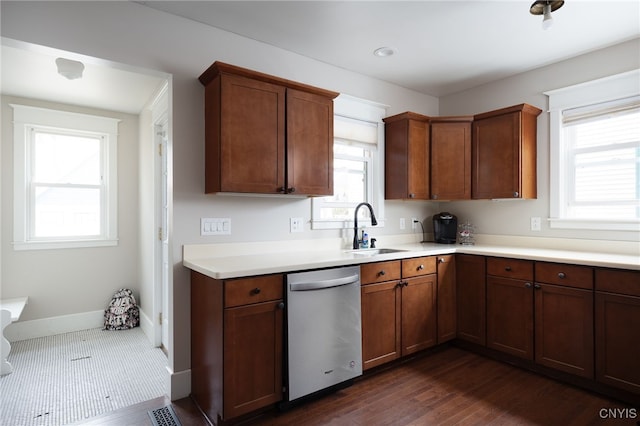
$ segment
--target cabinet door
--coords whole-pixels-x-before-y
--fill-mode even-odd
[[[596,342],[596,380],[600,382],[632,392],[640,395],[640,370],[639,366],[640,354],[640,297],[620,295],[602,292],[596,292],[595,320]],[[637,290],[637,280],[635,284]]]
[[[223,75],[221,83],[219,165],[207,166],[207,173],[214,174],[219,173],[220,191],[263,193],[277,193],[284,187],[285,177],[285,88],[280,86],[239,76]],[[214,150],[217,148],[208,146],[207,150]],[[211,144],[208,137],[207,145]]]
[[[535,361],[540,364],[573,374],[592,379],[594,371],[593,304],[593,291],[587,290],[535,283]]]
[[[481,199],[494,198],[520,198],[520,192],[520,113],[515,112],[474,121],[473,126],[473,147],[472,152],[473,160],[472,197]]]
[[[427,348],[433,346],[437,343],[437,324],[436,301],[437,281],[436,274],[419,277],[406,279],[402,288],[402,355],[410,354]]]
[[[385,121],[385,199],[429,199],[429,129],[428,116],[422,119],[410,118],[397,118],[401,116],[394,116]]]
[[[309,195],[333,195],[333,100],[319,95],[287,88],[287,192]]]
[[[487,347],[533,361],[533,337],[533,295],[532,284],[524,281],[491,276],[487,276]]]
[[[458,254],[456,258],[457,315],[457,338],[485,346],[486,344],[486,269],[485,258],[481,256]]]
[[[455,200],[471,198],[471,122],[431,122],[431,155],[430,162],[431,184],[431,199],[438,200]]]
[[[400,344],[401,334],[400,314],[401,306],[400,290],[398,281],[391,281],[361,286],[362,324],[362,338],[363,366],[364,370],[386,363],[399,357],[401,348]]]
[[[456,282],[455,255],[447,255],[445,256],[438,256],[437,271],[437,342],[441,343],[455,338],[457,329],[456,322]]]
[[[223,374],[224,392],[224,403],[223,416],[226,420],[272,404],[282,399],[283,316],[282,301],[274,301],[224,309],[224,370]]]

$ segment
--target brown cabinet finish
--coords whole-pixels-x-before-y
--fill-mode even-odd
[[[592,267],[584,266],[555,263],[541,262],[536,262],[535,267],[535,278],[537,282],[560,285],[568,287],[580,288],[588,290],[593,290],[594,272]]]
[[[361,286],[363,370],[365,370],[399,358],[401,353],[401,293],[398,280],[383,282]]]
[[[537,108],[526,104],[522,104],[485,113],[474,116],[472,143],[472,198],[477,199],[510,198],[517,198],[528,199],[537,197],[536,167],[537,117],[542,111]]]
[[[457,338],[484,346],[486,345],[486,264],[484,256],[478,256],[462,254],[457,254],[455,262],[456,266],[457,320]]]
[[[444,117],[432,118],[430,122],[430,130],[431,134],[430,143],[431,148],[430,159],[431,187],[430,192],[432,200],[458,200],[471,198],[471,129],[473,117],[467,116],[463,117]]]
[[[385,126],[385,199],[417,199],[424,200],[429,199],[429,153],[430,149],[429,138],[429,117],[414,113],[407,112],[383,119]]]
[[[546,284],[536,283],[534,292],[535,296],[535,361],[540,364],[586,378],[594,378],[594,371],[593,300],[593,291]]]
[[[636,394],[640,394],[640,369],[638,365],[640,354],[640,272],[598,268],[596,272],[595,312],[596,370],[596,381]]]
[[[396,261],[377,262],[365,264],[362,264],[360,268],[361,282],[363,284],[369,284],[395,280],[399,280],[401,276],[401,261],[395,260]]]
[[[192,370],[192,397],[210,420],[218,422],[231,419],[277,402],[282,399],[283,328],[283,276],[279,274],[229,280],[215,280],[192,270],[191,288]]]
[[[280,193],[294,193],[308,195],[331,195],[333,191],[333,100],[338,93],[317,88],[223,63],[216,62],[200,76],[200,80],[205,86],[205,193],[230,192],[275,194]]]
[[[534,356],[533,313],[533,299],[532,284],[526,281],[493,276],[487,276],[487,347],[529,360],[533,360]]]
[[[503,258],[489,257],[486,262],[487,274],[490,275],[520,280],[533,281],[534,267],[534,262],[529,260]]]
[[[436,256],[428,256],[426,257],[421,257],[405,259],[402,260],[402,278],[406,278],[420,276],[430,274],[435,274],[437,271]]]
[[[455,255],[445,255],[437,257],[437,342],[442,343],[454,339],[457,332],[456,288],[456,268]]]
[[[437,343],[437,322],[436,301],[437,279],[435,274],[425,275],[425,276],[409,278],[405,280],[402,289],[402,322],[401,326],[402,334],[402,355],[408,355],[433,346]]]

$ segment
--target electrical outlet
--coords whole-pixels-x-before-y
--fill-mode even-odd
[[[405,222],[405,218],[400,218],[400,222],[399,225],[401,230],[404,230],[406,226]]]
[[[299,217],[294,217],[296,218],[290,218],[290,232],[293,233],[299,232],[303,232],[303,218]]]
[[[541,231],[541,218],[539,217],[531,217],[530,220],[530,227],[531,231]]]
[[[417,228],[418,222],[417,224],[418,220],[418,219],[414,217],[414,218],[410,219],[412,220],[412,230],[416,230]]]

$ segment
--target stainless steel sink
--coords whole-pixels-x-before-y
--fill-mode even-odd
[[[346,253],[352,254],[356,256],[361,256],[366,257],[384,254],[388,254],[402,252],[406,252],[407,250],[394,249],[390,248],[374,248],[372,249],[367,249],[347,250]]]

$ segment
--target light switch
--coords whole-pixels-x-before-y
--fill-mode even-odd
[[[218,235],[227,235],[231,234],[231,218],[201,218],[201,236]]]

